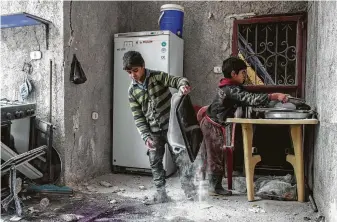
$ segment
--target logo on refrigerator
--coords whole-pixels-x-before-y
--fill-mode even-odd
[[[161,44],[164,48],[167,44],[166,42],[162,42]]]
[[[167,58],[165,56],[161,56],[161,59],[164,60]]]

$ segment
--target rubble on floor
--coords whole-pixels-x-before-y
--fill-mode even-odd
[[[312,211],[308,203],[301,203],[294,201],[283,201],[261,200],[253,202],[248,202],[245,194],[241,194],[234,190],[233,196],[227,197],[210,197],[205,195],[201,201],[187,201],[182,190],[177,176],[167,179],[167,186],[168,194],[173,200],[172,202],[148,206],[141,202],[149,198],[154,194],[155,189],[149,176],[139,176],[116,174],[108,174],[86,182],[75,187],[72,195],[66,194],[60,195],[50,194],[28,195],[32,198],[27,199],[28,194],[24,194],[27,200],[23,200],[23,209],[24,213],[20,221],[42,221],[46,222],[69,221],[140,221],[148,222],[183,221],[227,221],[258,222],[271,221],[275,222],[284,221],[302,221],[306,218],[310,218],[313,221],[320,216]],[[3,213],[2,217],[3,221],[9,221],[13,215]],[[196,184],[202,184],[203,189],[207,189],[207,184],[196,181]],[[204,192],[204,190],[199,190],[199,192]]]

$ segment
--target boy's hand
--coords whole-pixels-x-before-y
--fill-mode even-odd
[[[155,148],[153,146],[153,141],[150,137],[146,139],[145,143],[149,150],[155,150]]]
[[[288,98],[286,94],[280,93],[274,93],[270,94],[271,101],[272,100],[277,100],[281,102],[286,103],[288,100]]]
[[[184,95],[186,95],[191,92],[191,87],[187,85],[183,86],[182,85],[179,89],[180,92]]]

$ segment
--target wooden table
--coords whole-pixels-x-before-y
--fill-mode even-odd
[[[246,179],[247,193],[248,201],[254,201],[254,183],[253,179],[254,175],[254,170],[257,163],[261,161],[261,155],[252,155],[253,124],[278,125],[289,125],[291,130],[291,135],[293,143],[295,155],[288,154],[286,158],[287,162],[291,163],[294,169],[297,183],[298,202],[304,202],[305,198],[304,171],[303,155],[302,146],[303,142],[302,133],[302,126],[308,124],[318,124],[318,119],[257,119],[235,118],[228,118],[226,122],[236,123],[240,123],[242,126],[243,137],[244,153],[244,158]]]

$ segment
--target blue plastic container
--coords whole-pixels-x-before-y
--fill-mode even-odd
[[[167,5],[162,5],[160,10],[161,14],[159,20],[160,30],[168,30],[180,37],[182,37],[183,29],[184,9],[182,6],[175,4],[165,4]]]

